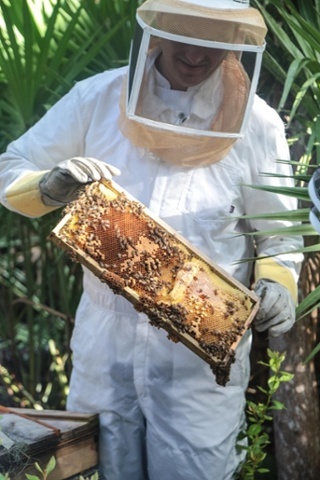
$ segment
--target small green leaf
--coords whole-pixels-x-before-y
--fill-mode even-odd
[[[268,395],[268,391],[262,387],[260,386],[255,387],[261,392],[267,395]]]
[[[26,474],[26,476],[27,480],[40,480],[38,476],[34,475]]]
[[[269,473],[270,471],[269,469],[265,468],[261,468],[257,469],[257,472],[260,473]]]
[[[274,419],[269,415],[265,415],[264,420],[267,421],[271,421]]]
[[[270,408],[270,409],[277,410],[282,410],[286,407],[285,406],[283,403],[276,400],[273,400],[273,404]]]
[[[317,346],[316,346],[305,360],[304,362],[305,364],[309,362],[320,350],[320,344],[319,342]]]
[[[270,389],[270,392],[273,393],[279,388],[280,384],[280,379],[275,376],[271,376],[268,380],[268,385]]]
[[[56,460],[54,456],[52,456],[49,461],[46,467],[46,471],[47,475],[53,471],[56,465]]]
[[[261,365],[268,367],[269,367],[269,364],[263,361],[259,361],[257,362],[260,366]]]
[[[42,468],[41,467],[38,462],[34,462],[36,463],[34,464],[36,469],[42,474],[44,474],[44,472]]]
[[[259,435],[262,429],[261,425],[259,424],[253,424],[249,426],[248,431],[248,435],[255,436]]]
[[[9,478],[8,474],[3,475],[3,474],[0,473],[0,480],[10,480],[10,476]]]
[[[281,374],[279,378],[280,382],[287,382],[292,380],[294,376],[292,373],[286,372],[280,372]]]
[[[95,472],[92,476],[90,480],[99,480],[99,476],[98,472]]]

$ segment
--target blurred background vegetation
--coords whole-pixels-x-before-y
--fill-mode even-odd
[[[0,403],[8,405],[42,408],[64,408],[70,370],[69,340],[72,331],[74,314],[82,289],[80,267],[72,262],[47,239],[47,235],[60,217],[60,211],[38,219],[28,219],[6,210],[0,206],[0,358],[1,366],[0,389]],[[105,1],[81,0],[0,0],[0,151],[4,151],[6,145],[35,123],[58,99],[72,87],[75,81],[106,69],[115,68],[127,62],[134,25],[135,11],[139,2],[132,0],[111,0]]]
[[[61,409],[65,407],[71,361],[69,347],[75,311],[82,289],[80,267],[72,262],[46,238],[60,217],[59,211],[38,219],[27,219],[0,207],[0,405],[36,408]],[[127,64],[138,0],[0,0],[0,152],[4,151],[8,143],[16,138],[32,125],[78,80],[104,70]],[[319,282],[319,237],[309,224],[308,217],[310,203],[306,184],[316,165],[320,164],[320,60],[320,2],[316,0],[251,0],[251,5],[261,10],[268,24],[267,48],[264,58],[258,93],[277,110],[286,124],[296,178],[296,189],[283,193],[295,196],[299,199],[300,210],[291,213],[292,218],[303,221],[301,232],[305,237],[305,263],[300,285],[300,301],[297,311],[300,324],[311,321],[311,333],[303,354],[314,362],[316,379],[319,385],[320,369],[318,364],[319,338],[319,323],[316,312],[320,303]],[[261,375],[255,373],[255,355],[251,388],[263,381]]]

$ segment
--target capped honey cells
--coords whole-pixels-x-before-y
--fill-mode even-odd
[[[50,238],[71,254],[72,258],[89,268],[101,281],[107,283],[114,293],[124,295],[137,310],[145,313],[154,327],[163,328],[168,334],[168,338],[175,342],[180,341],[209,364],[219,385],[225,385],[229,378],[231,365],[234,360],[236,346],[251,322],[257,309],[257,299],[254,294],[237,282],[199,253],[182,237],[112,181],[104,181],[88,184],[78,198],[67,206],[64,212],[65,216],[52,232]]]

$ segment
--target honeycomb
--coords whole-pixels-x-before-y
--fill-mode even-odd
[[[229,378],[231,365],[234,361],[235,349],[257,310],[257,298],[248,290],[206,259],[182,237],[160,219],[155,217],[150,211],[112,181],[105,181],[88,184],[77,198],[65,208],[63,219],[51,233],[50,238],[71,254],[72,258],[86,266],[103,282],[107,283],[114,293],[122,295],[130,301],[138,311],[145,313],[154,327],[165,329],[169,338],[175,342],[180,341],[209,364],[219,385],[225,385]]]

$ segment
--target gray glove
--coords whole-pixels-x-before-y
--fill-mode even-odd
[[[292,297],[288,290],[282,285],[271,280],[262,279],[257,282],[255,289],[256,296],[260,297],[261,302],[259,310],[254,320],[255,327],[258,332],[261,332],[269,329],[269,333],[273,336],[278,336],[288,331],[293,325],[295,321],[295,305]]]
[[[103,178],[110,179],[114,176],[120,175],[121,172],[115,167],[93,158],[85,157],[75,157],[61,162],[50,171],[43,175],[39,183],[39,188],[44,204],[50,206],[63,206],[76,198],[79,190],[87,183],[100,180]]]

